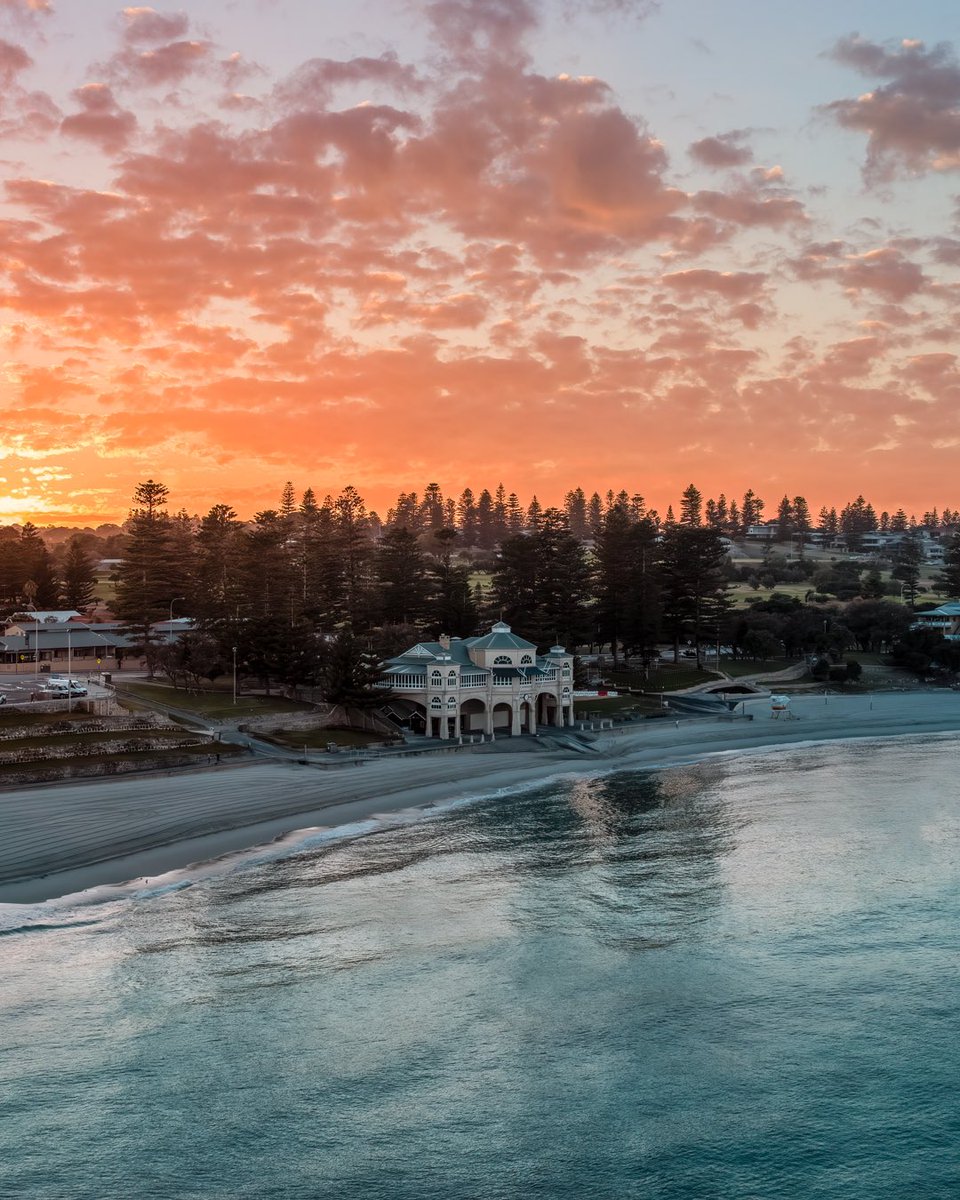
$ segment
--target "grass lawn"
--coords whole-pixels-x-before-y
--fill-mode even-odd
[[[366,733],[362,731],[329,729],[295,730],[288,731],[280,730],[271,733],[268,740],[295,750],[300,749],[325,750],[328,744],[333,743],[340,747],[353,749],[362,748],[371,744],[381,744],[388,739],[383,735]]]
[[[722,659],[721,664],[721,669],[732,678],[755,675],[777,673],[798,665],[800,660],[792,659],[758,660],[746,659]]]
[[[606,718],[623,714],[638,713],[645,716],[648,714],[661,711],[661,702],[659,697],[622,695],[615,697],[584,698],[574,701],[575,719],[589,719],[595,716]]]
[[[98,719],[89,713],[83,712],[34,713],[6,707],[0,713],[0,730],[8,728],[28,728],[49,726],[69,722],[87,722]]]
[[[231,691],[207,691],[197,694],[174,688],[168,684],[150,683],[139,681],[122,681],[117,693],[121,698],[126,694],[146,703],[155,702],[214,719],[240,718],[286,712],[303,713],[313,711],[312,706],[280,696],[240,695],[234,705]]]
[[[694,666],[682,663],[677,665],[667,664],[651,672],[645,681],[642,670],[619,671],[605,676],[616,686],[625,688],[630,687],[649,692],[660,692],[671,691],[690,687],[719,678],[715,672],[707,670],[698,671]]]
[[[47,768],[51,771],[78,766],[101,765],[124,762],[156,764],[157,769],[163,769],[165,763],[174,763],[184,756],[196,757],[202,763],[216,754],[222,759],[237,756],[245,756],[245,748],[224,743],[204,744],[156,750],[133,751],[114,754],[92,755],[73,758],[48,759]],[[0,764],[0,781],[7,777],[46,769],[41,759],[33,763]]]
[[[97,744],[114,741],[130,741],[148,738],[155,741],[176,739],[181,740],[197,736],[180,729],[158,729],[156,730],[122,730],[69,733],[53,733],[45,735],[41,732],[31,736],[0,741],[0,753],[34,748],[40,754],[44,747],[64,747]]]

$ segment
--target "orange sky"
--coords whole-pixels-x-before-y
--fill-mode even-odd
[[[48,0],[0,0],[0,519],[82,524],[124,518],[135,482],[158,477],[190,512],[227,501],[245,516],[276,503],[284,480],[322,495],[351,483],[382,513],[401,490],[497,487],[555,504],[570,487],[638,491],[662,511],[693,480],[707,495],[756,488],[772,511],[783,493],[838,506],[862,492],[880,508],[958,507],[958,332],[960,76],[945,2],[925,5],[922,28],[888,0],[812,5],[797,14],[751,0],[720,19],[709,1],[368,0],[357,7],[307,0],[203,0],[182,11]]]

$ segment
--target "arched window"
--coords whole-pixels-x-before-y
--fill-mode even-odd
[[[564,696],[569,696],[571,688],[566,685],[562,687],[562,692]]]
[[[528,654],[523,654],[520,659],[520,665],[533,665],[533,660],[532,656]]]
[[[494,660],[494,665],[500,665],[511,666],[511,659],[509,655],[497,655]]]
[[[447,700],[447,708],[456,708],[456,697],[450,696]]]
[[[565,662],[562,667],[562,674],[566,676],[570,675],[571,671],[571,667],[570,664]]]
[[[431,701],[431,709],[442,709],[442,700],[438,697],[434,697]]]
[[[442,684],[442,672],[438,669],[431,671],[431,681],[434,685],[439,686]]]
[[[447,678],[449,684],[455,685],[457,681],[457,672],[454,670],[449,670]]]

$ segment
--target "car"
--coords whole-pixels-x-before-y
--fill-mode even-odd
[[[76,678],[67,677],[62,675],[51,675],[45,686],[68,689],[70,693],[76,696],[84,695],[88,695],[88,688],[84,682]]]

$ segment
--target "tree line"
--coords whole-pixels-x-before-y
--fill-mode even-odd
[[[499,617],[538,645],[609,645],[613,653],[650,661],[659,643],[690,644],[698,658],[707,643],[770,645],[774,635],[759,609],[749,630],[731,616],[727,591],[738,570],[728,560],[728,537],[762,518],[764,503],[751,489],[737,502],[706,499],[692,483],[664,517],[646,507],[642,496],[624,491],[587,497],[580,488],[568,493],[563,507],[522,506],[502,488],[474,497],[468,488],[454,502],[431,483],[423,494],[403,493],[382,522],[353,487],[319,501],[309,487],[298,497],[292,484],[285,484],[277,505],[243,522],[228,504],[216,504],[202,517],[171,511],[167,486],[149,479],[137,487],[125,531],[111,609],[140,644],[151,668],[168,654],[154,627],[172,615],[190,615],[196,627],[177,649],[184,673],[216,674],[233,665],[264,681],[311,683],[329,677],[332,647],[349,636],[375,657],[395,653],[424,636],[468,636]],[[52,556],[33,525],[0,531],[0,606],[85,609],[96,593],[96,563],[89,535],[74,535]],[[921,559],[917,535],[922,526],[944,532],[958,523],[949,508],[917,522],[900,513],[878,515],[860,496],[835,514],[838,530],[900,529],[904,534],[892,572],[901,574],[904,599],[914,600]],[[881,600],[884,588],[877,572],[834,580],[801,559],[809,510],[803,497],[784,498],[778,510],[777,536],[798,543],[801,561],[785,565],[811,579],[811,596],[826,600],[817,587],[846,588],[844,599]],[[824,618],[818,610],[774,638],[789,653],[816,650]],[[952,534],[943,579],[950,594],[960,595],[960,535]],[[776,581],[774,557],[768,553],[756,569]],[[820,522],[833,523],[830,509]]]

